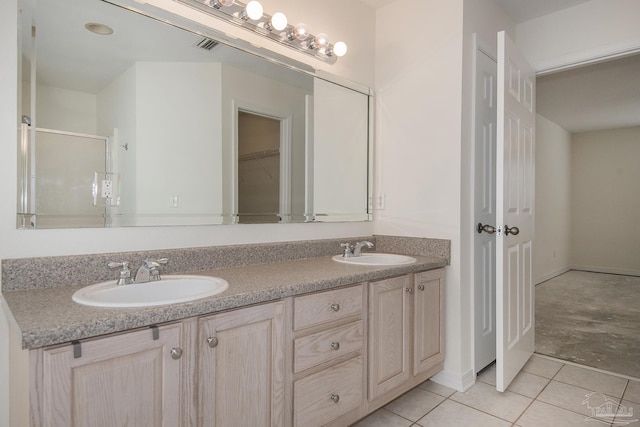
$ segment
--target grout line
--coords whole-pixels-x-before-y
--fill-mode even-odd
[[[559,359],[549,356],[537,353],[533,353],[538,357],[565,364],[565,365],[569,365],[609,375],[632,381],[640,381],[640,378],[614,372],[608,371],[593,367],[584,365],[570,361],[563,360]]]

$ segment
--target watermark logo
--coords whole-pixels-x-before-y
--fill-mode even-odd
[[[633,409],[615,401],[601,393],[593,392],[586,395],[582,403],[590,410],[591,416],[586,418],[586,421],[596,421],[617,426],[624,426],[638,421],[638,417],[634,419]]]

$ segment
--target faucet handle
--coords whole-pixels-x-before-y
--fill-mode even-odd
[[[345,249],[343,249],[343,257],[346,258],[351,257],[353,254],[353,246],[349,243],[341,243],[340,246]]]
[[[109,268],[116,268],[121,267],[117,281],[117,285],[123,285],[130,284],[133,282],[131,278],[131,272],[128,267],[129,261],[124,261],[122,262],[109,262],[108,265]]]
[[[156,281],[161,279],[160,273],[158,267],[168,263],[168,258],[161,258],[159,259],[147,259],[143,262],[143,266],[147,267],[149,274],[149,281]]]

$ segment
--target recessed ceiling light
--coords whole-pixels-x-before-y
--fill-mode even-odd
[[[101,35],[108,35],[113,34],[114,30],[110,27],[104,24],[96,23],[88,23],[84,25],[86,29],[94,33]]]

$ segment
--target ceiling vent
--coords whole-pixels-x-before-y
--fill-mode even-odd
[[[210,51],[216,47],[219,43],[220,42],[207,38],[203,38],[200,42],[196,44],[196,46],[202,49]]]

